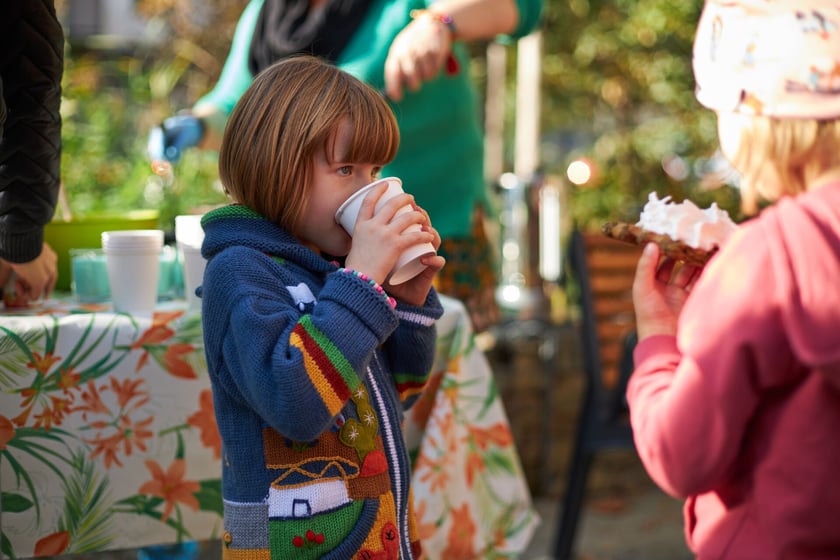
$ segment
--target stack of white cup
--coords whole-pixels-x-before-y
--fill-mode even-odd
[[[160,264],[159,259],[163,244],[164,234],[163,230],[124,230],[120,231],[106,231],[101,234],[102,246],[105,255],[112,300],[115,311],[136,314],[148,314],[152,312],[156,303]]]
[[[206,262],[201,253],[201,247],[204,237],[204,232],[200,222],[203,215],[180,215],[175,217],[175,232],[176,242],[183,265],[183,273],[186,298],[191,308],[200,308],[200,300],[194,291],[202,284]]]

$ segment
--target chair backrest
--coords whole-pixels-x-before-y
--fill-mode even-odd
[[[594,397],[602,413],[611,417],[621,412],[627,378],[632,371],[632,349],[635,344],[635,318],[632,299],[632,284],[641,248],[627,243],[614,240],[599,232],[574,231],[572,235],[571,246],[571,267],[580,287],[580,302],[582,314],[582,342],[584,346],[584,365],[590,389],[599,394]]]

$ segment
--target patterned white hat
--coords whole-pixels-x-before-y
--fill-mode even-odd
[[[696,95],[700,103],[713,110],[783,118],[831,119],[840,117],[840,0],[707,0],[697,30],[694,44],[693,67],[697,86]]]

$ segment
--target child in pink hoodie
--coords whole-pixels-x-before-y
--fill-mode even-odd
[[[774,560],[840,558],[840,2],[824,0],[707,0],[697,31],[693,60],[699,102],[717,113],[721,149],[741,175],[743,208],[750,214],[767,205],[757,217],[743,224],[702,271],[662,259],[655,243],[647,246],[639,262],[633,290],[639,342],[634,355],[636,367],[627,390],[637,450],[651,477],[667,492],[684,499],[686,542],[699,559]]]

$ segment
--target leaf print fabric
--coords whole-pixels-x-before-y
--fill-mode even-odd
[[[464,318],[448,325],[442,319],[439,323],[437,361],[427,389],[407,416],[406,436],[415,457],[412,480],[417,521],[424,549],[429,558],[466,560],[518,558],[527,546],[539,521],[530,496],[508,421],[486,357],[474,344],[473,335],[461,304],[448,299],[445,304],[446,312]],[[462,316],[455,312],[459,306]]]
[[[221,524],[220,462],[221,448],[205,366],[199,315],[186,315],[184,309],[165,310],[145,318],[107,313],[80,313],[69,305],[41,315],[0,315],[0,469],[3,497],[4,516],[0,543],[4,557],[48,556],[210,538]]]
[[[175,306],[146,318],[113,314],[104,306],[83,309],[61,302],[40,314],[18,315],[0,314],[0,478],[2,482],[3,508],[0,549],[5,557],[48,556],[222,537],[221,465],[223,457],[204,356],[200,316]],[[438,345],[435,372],[408,416],[406,429],[415,459],[412,481],[418,531],[428,558],[513,558],[526,548],[537,522],[510,430],[487,360],[474,345],[465,309],[455,300],[440,298],[447,312],[438,324]],[[375,476],[383,466],[366,435],[373,429],[363,407],[358,422],[350,423],[342,436],[356,447],[367,476]],[[300,548],[317,547],[320,531],[298,532]]]

